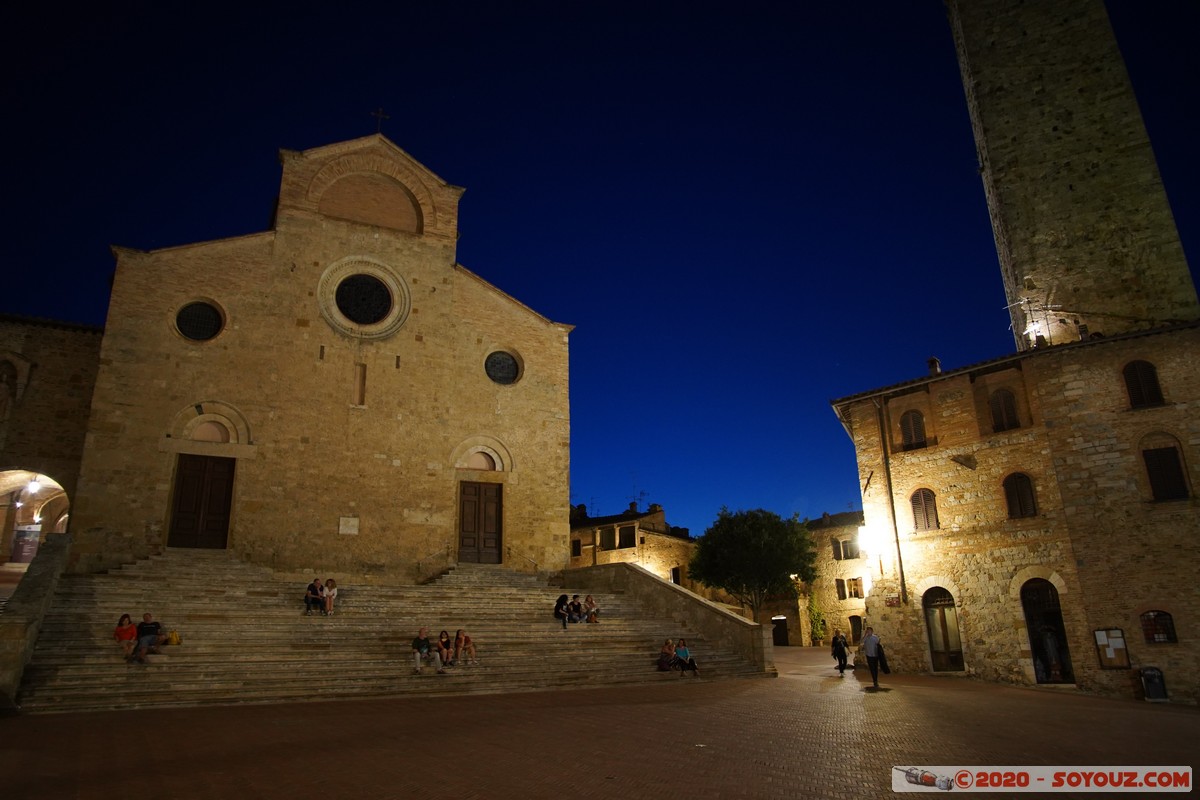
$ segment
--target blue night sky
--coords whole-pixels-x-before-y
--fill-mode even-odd
[[[723,505],[811,517],[860,507],[853,450],[828,400],[918,377],[933,354],[950,370],[1014,350],[950,29],[937,0],[878,3],[642,3],[561,1],[504,3],[103,3],[70,14],[57,4],[12,4],[2,15],[5,282],[0,312],[96,324],[104,322],[112,244],[150,249],[265,230],[279,185],[278,148],[304,149],[374,133],[373,108],[385,108],[384,134],[448,182],[467,187],[460,209],[459,262],[552,320],[577,326],[571,337],[572,499],[596,514],[620,513],[633,500],[662,503],[670,522],[703,533]],[[1193,271],[1200,256],[1200,184],[1197,159],[1200,2],[1113,0],[1108,6],[1144,112]]]

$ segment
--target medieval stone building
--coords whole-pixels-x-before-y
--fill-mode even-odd
[[[927,374],[905,383],[841,398],[832,405],[856,446],[865,522],[859,544],[871,564],[873,584],[866,601],[868,619],[889,645],[889,657],[899,669],[969,674],[1016,683],[1068,685],[1127,697],[1140,691],[1139,668],[1161,669],[1170,698],[1200,701],[1199,656],[1200,590],[1197,586],[1200,465],[1200,307],[1141,118],[1102,3],[1096,0],[1046,4],[999,1],[948,3],[1018,352],[945,373],[934,358]]]
[[[808,588],[817,609],[822,613],[826,626],[826,641],[830,638],[835,630],[841,630],[852,644],[860,641],[865,625],[865,597],[871,588],[872,572],[868,558],[859,545],[859,530],[863,522],[862,513],[853,511],[824,516],[807,522],[817,553],[817,577]]]
[[[120,247],[105,331],[76,331],[71,343],[53,342],[57,327],[36,336],[5,335],[6,365],[68,356],[83,350],[79,389],[91,404],[75,409],[71,424],[87,425],[74,448],[62,448],[59,462],[14,455],[4,467],[40,468],[71,493],[72,570],[91,571],[141,558],[168,546],[227,549],[247,560],[280,568],[422,576],[457,560],[510,564],[519,569],[561,570],[567,563],[569,488],[568,326],[549,321],[455,262],[460,188],[448,184],[380,135],[300,152],[282,151],[282,183],[273,227],[264,233],[145,252]],[[10,424],[7,451],[17,447]]]
[[[687,571],[694,549],[694,542],[690,537],[688,529],[669,525],[661,504],[650,504],[646,511],[641,512],[634,501],[622,514],[589,517],[584,505],[573,506],[571,511],[570,568],[578,568],[616,562],[637,563],[657,576],[702,595],[706,594],[706,588],[688,578]]]

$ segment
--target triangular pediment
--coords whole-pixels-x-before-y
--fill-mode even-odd
[[[301,151],[282,150],[280,156],[284,167],[279,209],[280,216],[294,213],[319,216],[416,235],[453,239],[457,233],[457,206],[463,190],[446,182],[384,136],[375,135]]]

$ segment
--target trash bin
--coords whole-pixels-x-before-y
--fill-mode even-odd
[[[1149,702],[1168,702],[1168,697],[1164,677],[1161,669],[1154,667],[1145,667],[1140,669],[1140,674],[1145,700]]]

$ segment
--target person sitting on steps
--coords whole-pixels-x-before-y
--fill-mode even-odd
[[[324,599],[322,596],[322,583],[320,579],[315,577],[306,589],[304,597],[306,615],[310,615],[313,610],[320,611],[324,609]]]
[[[680,638],[675,646],[673,666],[679,668],[681,679],[689,669],[693,671],[694,677],[698,677],[698,667],[694,658],[690,657],[690,651],[687,645],[686,639]]]
[[[589,623],[598,623],[599,606],[590,594],[585,597],[582,607],[585,621]]]
[[[570,623],[579,623],[584,621],[584,617],[583,608],[578,595],[576,593],[568,605],[568,614]]]
[[[421,627],[417,636],[412,640],[412,649],[414,657],[414,674],[420,675],[422,671],[422,661],[427,660],[432,660],[436,666],[438,674],[446,674],[440,655],[428,638],[428,628]]]
[[[166,635],[162,630],[161,624],[153,620],[152,615],[148,612],[143,615],[143,621],[137,627],[138,645],[134,657],[139,663],[145,663],[145,659],[148,654],[159,654],[161,645],[166,641]]]
[[[323,613],[331,616],[334,612],[334,604],[338,594],[336,581],[332,577],[325,581],[321,594],[323,601]]]
[[[564,630],[566,629],[569,615],[568,607],[569,603],[568,595],[562,593],[557,600],[554,607],[554,618],[561,620],[562,626]]]
[[[675,650],[673,641],[668,638],[664,643],[659,654],[657,665],[658,671],[671,671],[675,657]]]
[[[133,623],[129,614],[122,614],[114,631],[114,640],[120,644],[123,650],[123,654],[127,660],[131,658],[138,644],[138,639],[137,626]]]
[[[478,664],[476,653],[472,638],[464,629],[458,629],[455,638],[455,661],[461,664],[464,657],[468,659],[467,664]]]
[[[440,632],[436,645],[438,654],[443,664],[453,666],[455,662],[455,643],[448,631],[444,630]]]

